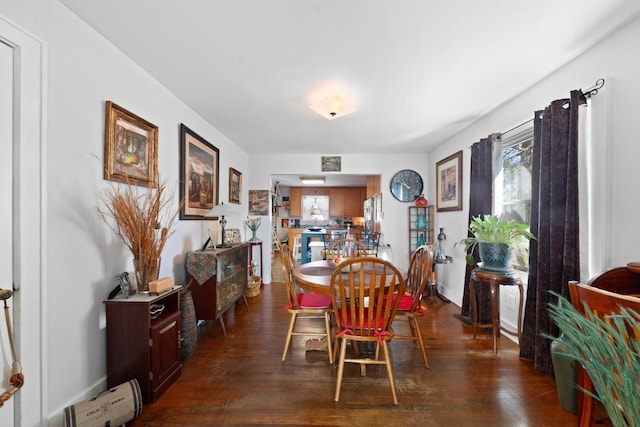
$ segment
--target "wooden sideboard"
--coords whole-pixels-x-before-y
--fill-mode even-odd
[[[248,250],[249,245],[244,243],[226,248],[199,250],[187,253],[185,265],[186,271],[186,282],[191,284],[189,288],[192,293],[197,320],[219,320],[224,335],[226,338],[226,331],[223,314],[234,305],[242,297],[248,310],[248,304],[245,297],[248,282],[249,270],[248,266],[249,260]]]
[[[180,285],[157,296],[145,294],[136,294],[128,298],[121,296],[105,301],[107,329],[107,387],[111,388],[134,378],[138,380],[144,403],[151,403],[158,399],[176,379],[180,377],[182,370],[180,344],[181,322],[180,299]],[[164,310],[158,315],[151,316],[151,306],[162,306]]]

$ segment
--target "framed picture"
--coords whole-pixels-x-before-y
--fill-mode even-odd
[[[270,193],[269,190],[249,190],[249,215],[260,216],[265,216],[269,215],[269,197]]]
[[[212,220],[215,216],[209,216],[208,211],[218,204],[219,194],[219,150],[182,123],[180,129],[180,200],[184,200],[180,213],[180,219],[201,219]]]
[[[240,204],[240,198],[242,182],[242,174],[234,168],[229,168],[229,203],[235,203]]]
[[[281,220],[281,227],[284,228],[289,228],[289,220],[288,218],[284,218],[282,219]]]
[[[225,229],[225,243],[228,244],[237,244],[241,243],[241,237],[239,228],[229,228]]]
[[[321,163],[321,170],[324,172],[341,172],[341,156],[322,156]]]
[[[158,138],[158,127],[121,107],[111,101],[106,101],[105,116],[105,141],[104,164],[104,179],[119,182],[155,188],[158,184],[157,164],[158,160],[157,148]]]
[[[436,163],[436,206],[438,212],[455,211],[462,210],[462,150]]]
[[[135,294],[136,293],[135,289],[129,280],[129,276],[128,272],[124,272],[116,276],[122,294],[126,298]]]

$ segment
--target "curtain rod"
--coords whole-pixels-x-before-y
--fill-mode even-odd
[[[599,78],[596,82],[594,86],[583,91],[583,95],[585,98],[589,98],[598,94],[598,90],[602,88],[605,84],[605,78]],[[533,118],[525,121],[505,131],[500,134],[502,136],[519,128],[533,121]]]

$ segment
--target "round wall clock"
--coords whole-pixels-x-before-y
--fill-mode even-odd
[[[393,196],[398,200],[402,202],[411,202],[417,199],[419,195],[423,193],[423,181],[420,175],[415,171],[407,169],[398,172],[393,176],[390,182],[390,190]]]

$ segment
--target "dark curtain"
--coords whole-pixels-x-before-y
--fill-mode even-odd
[[[552,367],[549,340],[540,335],[546,333],[557,337],[559,330],[549,317],[548,306],[558,300],[549,293],[551,290],[568,298],[568,280],[579,280],[579,238],[578,185],[578,105],[584,100],[581,91],[572,91],[570,99],[554,100],[546,109],[535,113],[532,183],[531,230],[538,239],[531,242],[527,297],[522,337],[520,345],[520,356],[534,361],[535,370],[552,375]]]
[[[472,218],[481,215],[492,213],[493,167],[492,169],[493,145],[500,140],[499,134],[493,134],[473,144],[471,148],[470,187],[469,216],[467,224],[471,222]],[[480,323],[491,323],[491,316],[490,295],[487,287],[476,286],[476,300],[478,304],[478,319]],[[470,317],[470,298],[468,285],[471,272],[474,267],[467,264],[466,269],[461,316]],[[480,260],[476,246],[473,253],[477,264]],[[472,237],[469,231],[467,236]]]

